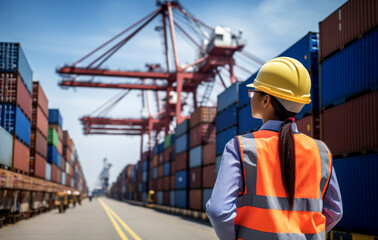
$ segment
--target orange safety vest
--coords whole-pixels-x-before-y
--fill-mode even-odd
[[[242,169],[244,186],[236,200],[237,214],[234,220],[238,240],[239,239],[325,239],[325,227],[326,217],[322,214],[323,204],[323,198],[330,178],[332,166],[332,158],[329,150],[323,142],[309,137],[303,134],[294,134],[296,165],[296,175],[293,211],[289,211],[289,202],[282,181],[281,168],[278,149],[279,133],[267,130],[261,130],[256,132],[238,136],[239,149],[242,160]]]

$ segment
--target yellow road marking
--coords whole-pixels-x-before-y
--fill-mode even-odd
[[[118,221],[129,234],[136,240],[141,240],[141,238],[126,224],[112,209],[101,200],[99,200],[103,205],[103,207],[107,209]]]
[[[110,213],[106,206],[102,201],[103,200],[99,200],[100,204],[101,204],[105,211],[112,223],[117,232],[122,240],[128,240],[128,239],[123,232],[120,227],[117,223],[113,217]]]

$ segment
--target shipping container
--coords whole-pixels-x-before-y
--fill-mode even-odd
[[[365,91],[374,90],[378,88],[378,43],[378,28],[369,34],[348,46],[346,48],[330,57],[321,64],[321,106],[323,109],[330,106],[335,106],[344,102],[350,98]]]
[[[175,175],[174,174],[170,176],[170,188],[171,190],[175,189]]]
[[[206,204],[211,197],[212,191],[214,189],[203,189],[203,211],[207,212],[206,211]]]
[[[24,84],[18,74],[8,73],[0,73],[0,102],[5,103],[9,103],[14,105],[18,105],[30,121],[31,119],[31,106],[32,102],[31,100],[31,96],[29,92]]]
[[[170,148],[166,148],[163,152],[163,162],[166,163],[164,162],[169,162],[171,159],[171,153],[172,149]]]
[[[58,148],[59,138],[58,134],[54,128],[49,128],[48,131],[48,144],[55,146],[55,148]]]
[[[174,197],[175,197],[174,204],[175,207],[187,209],[188,207],[188,194],[187,190],[175,190]]]
[[[49,124],[58,124],[62,130],[62,126],[63,120],[61,115],[59,109],[49,109],[48,119]]]
[[[143,171],[148,171],[149,167],[149,161],[147,160],[143,162],[143,167],[142,165]]]
[[[51,180],[52,168],[50,163],[46,162],[46,172],[45,176],[46,180],[52,181]]]
[[[349,0],[321,22],[319,23],[320,37],[320,59],[323,60],[328,56],[337,51],[344,48],[348,43],[362,36],[371,29],[375,28],[378,24],[378,16],[377,14],[378,4],[376,0],[366,0],[362,1],[358,0]]]
[[[197,167],[195,168],[191,168],[189,171],[189,187],[190,189],[194,189],[201,188],[202,180],[202,167]]]
[[[158,168],[156,167],[154,168],[153,169],[152,174],[152,178],[155,179],[158,177]]]
[[[34,106],[35,104],[35,108],[40,107],[46,118],[48,118],[48,100],[42,88],[40,83],[38,81],[34,81],[33,83],[33,87],[32,100]]]
[[[196,147],[191,149],[189,153],[189,167],[192,168],[199,166],[201,166],[203,162],[202,158],[203,152],[203,148],[202,146],[198,146]]]
[[[35,138],[35,151],[39,153],[39,154],[45,158],[47,157],[47,144],[48,146],[47,140],[39,131],[35,131],[35,135],[34,133],[32,133],[31,138],[32,140],[34,136]]]
[[[202,183],[202,187],[205,188],[213,187],[215,183],[216,179],[216,165],[214,164],[212,165],[208,165],[210,166],[203,167]]]
[[[163,175],[166,176],[170,175],[170,162],[166,162],[165,164],[164,162],[164,168]]]
[[[49,122],[49,128],[52,128],[56,130],[54,131],[56,131],[58,135],[58,139],[63,143],[63,131],[60,126],[61,125],[55,124],[50,124]]]
[[[0,125],[0,164],[8,167],[12,167],[13,151],[13,136],[3,128]]]
[[[158,168],[158,177],[163,177],[164,173],[164,165],[159,165]]]
[[[220,132],[224,130],[233,126],[237,125],[238,121],[238,106],[239,105],[235,104],[228,107],[228,108],[217,114],[216,119],[216,132]]]
[[[185,120],[178,125],[177,124],[176,131],[176,140],[181,136],[189,132],[190,126],[190,119],[187,119]],[[177,141],[176,144],[177,146]]]
[[[43,113],[41,109],[42,108],[36,107],[38,108],[32,108],[32,115],[36,114],[36,118],[33,117],[34,122],[35,121],[35,125],[33,122],[33,128],[36,127],[36,129],[40,130],[42,134],[46,137],[48,136],[48,119]]]
[[[34,159],[35,165],[33,171],[35,176],[43,178],[47,177],[46,176],[46,159],[40,155],[39,154],[35,154]]]
[[[295,121],[295,122],[297,126],[298,131],[311,137],[314,138],[314,117],[312,116],[309,116],[305,117]]]
[[[20,43],[12,43],[0,42],[0,72],[19,73],[30,94],[32,93],[32,71],[28,62],[21,47]]]
[[[189,209],[201,211],[202,209],[202,189],[197,189],[195,190],[191,189],[193,190],[189,190]]]
[[[322,139],[328,146],[333,155],[344,155],[350,153],[364,153],[369,150],[378,151],[378,91],[373,92],[357,98],[323,112],[322,117]]]
[[[142,180],[143,182],[147,182],[148,180],[148,172],[143,172],[142,175]]]
[[[228,142],[237,135],[237,128],[236,126],[217,134],[216,139],[216,153],[218,154],[222,154],[225,146],[227,143]]]
[[[173,134],[168,134],[165,138],[164,144],[164,148],[166,149],[171,147],[171,144],[172,146],[175,142],[175,135]]]
[[[216,144],[214,143],[209,144],[203,145],[203,151],[202,155],[203,159],[203,165],[207,165],[212,164],[216,162]]]
[[[214,124],[204,123],[199,125],[198,125],[190,130],[190,147],[192,148],[202,144],[208,143],[215,142],[215,134],[216,130]]]
[[[52,164],[51,167],[51,181],[55,181],[54,182],[60,183],[60,173],[58,167],[54,164]]]
[[[61,174],[61,184],[64,185],[65,185],[66,181],[66,176],[65,172],[62,171]]]
[[[61,168],[61,155],[60,155],[55,147],[51,145],[48,145],[48,149],[47,160],[49,163],[53,163],[60,168]]]
[[[220,112],[221,112],[230,106],[236,104],[238,104],[239,100],[239,87],[241,83],[240,82],[236,82],[233,84],[222,92],[222,93],[218,95],[217,102],[217,111]]]
[[[262,119],[253,118],[252,115],[251,106],[249,105],[246,106],[239,109],[238,118],[239,116],[238,122],[239,134],[243,134],[258,130],[262,125],[263,124]]]
[[[171,190],[171,182],[170,184],[171,177],[169,176],[167,176],[163,178],[163,190]]]
[[[187,170],[183,170],[183,171],[176,172],[175,177],[175,188],[178,189],[186,189],[188,186],[188,172]]]
[[[31,126],[30,122],[24,114],[20,109],[20,108],[14,105],[10,104],[0,104],[0,126],[1,126],[11,134],[15,134],[18,139],[22,142],[28,146],[30,145],[30,140]]]
[[[175,145],[176,154],[186,151],[189,149],[189,134],[184,134],[176,139],[176,147]]]
[[[175,207],[175,191],[170,191],[170,204],[168,204],[172,207]]]
[[[168,191],[164,191],[163,194],[163,205],[164,205],[168,206],[170,201],[170,192]]]
[[[20,170],[26,173],[29,173],[30,157],[29,148],[16,138],[14,138],[14,142],[13,161],[13,165],[12,167],[18,170]]]
[[[190,128],[193,128],[202,123],[213,123],[215,119],[217,113],[217,109],[214,107],[198,107],[191,115],[190,124]]]
[[[343,216],[341,220],[336,226],[341,227],[348,231],[362,231],[374,234],[378,234],[378,210],[377,206],[378,194],[377,190],[378,188],[378,153],[374,154],[338,159],[334,159],[333,163],[340,188],[343,204]]]

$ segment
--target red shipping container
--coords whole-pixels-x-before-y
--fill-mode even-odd
[[[170,177],[171,176],[167,176],[163,178],[163,190],[171,190]]]
[[[157,190],[160,191],[163,189],[163,178],[159,178],[158,180],[157,178]]]
[[[51,164],[51,180],[55,182],[58,182],[58,175],[61,175],[59,174],[58,173],[58,168],[55,164]]]
[[[32,99],[33,103],[36,103],[41,109],[47,118],[48,116],[48,100],[39,82],[38,81],[34,81],[36,82],[33,82],[33,88]]]
[[[175,163],[176,161],[175,167],[176,173],[177,171],[186,170],[188,167],[188,152],[186,151],[176,155],[176,159]]]
[[[202,178],[202,187],[205,188],[209,188],[214,186],[216,179],[216,165],[214,164],[212,165],[208,165],[210,166],[203,167]]]
[[[320,42],[320,59],[323,61],[326,57],[339,50],[345,47],[345,45],[357,38],[359,38],[371,29],[375,28],[378,24],[378,16],[377,12],[378,6],[378,1],[374,0],[349,0],[325,19],[319,23],[319,28],[320,34],[319,38]]]
[[[45,179],[46,177],[46,159],[39,155],[40,154],[35,154],[35,163],[34,176],[37,176]]]
[[[162,164],[163,162],[163,153],[159,153],[158,156],[158,164]]]
[[[192,148],[202,144],[203,143],[214,142],[215,136],[215,131],[216,129],[212,124],[204,123],[197,126],[190,130],[190,147]]]
[[[65,172],[66,162],[62,157],[61,159],[61,169],[64,173]]]
[[[14,138],[14,142],[13,161],[13,168],[20,170],[24,172],[29,173],[29,165],[30,161],[29,148],[18,140],[17,138]]]
[[[158,177],[163,177],[164,173],[163,175],[164,171],[164,167],[165,166],[161,165],[159,166],[158,167]]]
[[[295,121],[296,125],[297,125],[298,131],[311,137],[314,138],[314,127],[313,116],[309,116],[305,117]]]
[[[378,151],[378,91],[375,91],[342,104],[323,112],[322,117],[322,139],[330,149],[333,155],[344,155],[355,152],[364,153],[369,150]]]
[[[207,165],[212,164],[216,162],[216,145],[215,143],[211,143],[203,146],[203,152],[202,150],[203,158],[203,165]]]
[[[33,121],[33,125],[36,125],[36,128],[40,130],[43,135],[47,138],[48,134],[48,127],[49,127],[48,123],[48,119],[43,113],[41,109],[41,108],[37,107],[39,108],[32,108],[33,114],[34,117],[34,111],[36,111],[36,119],[33,118],[32,123]]]
[[[217,112],[217,108],[215,107],[199,107],[201,108],[197,108],[191,115],[190,124],[190,128],[193,128],[202,123],[210,123],[214,122]]]
[[[176,161],[172,161],[170,165],[170,173],[173,174],[176,172]]]
[[[35,131],[36,140],[35,144],[36,142],[35,148],[36,146],[36,152],[37,152],[43,156],[45,158],[47,158],[47,138],[41,134],[41,132],[37,130],[38,131]]]
[[[67,175],[66,176],[66,186],[70,186],[71,176]]]
[[[197,167],[195,168],[191,168],[189,171],[189,188],[194,189],[199,188],[201,187],[202,177],[202,167]]]
[[[163,160],[164,164],[165,162],[169,162],[171,158],[171,153],[172,149],[170,148],[168,148],[164,150],[163,155]]]
[[[150,164],[150,169],[151,169],[157,166],[158,164],[158,155],[154,155],[153,157],[152,164]]]
[[[0,73],[0,102],[12,103],[13,105],[18,105],[25,114],[30,121],[32,119],[31,108],[32,103],[31,96],[18,74],[10,73]]]
[[[57,150],[60,155],[64,154],[63,153],[63,145],[61,140],[58,140],[58,145]]]
[[[170,192],[168,191],[164,191],[163,194],[163,205],[167,205],[167,207],[170,203]]]
[[[202,211],[202,189],[199,189],[195,190],[190,190],[189,193],[189,207],[190,209],[195,210]]]
[[[170,186],[171,190],[174,190],[175,188],[175,175],[171,175],[173,176],[170,176]]]

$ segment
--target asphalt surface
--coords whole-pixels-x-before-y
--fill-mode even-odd
[[[59,214],[57,209],[19,222],[13,225],[8,225],[0,229],[0,240],[43,240],[47,239],[62,240],[81,240],[110,239],[115,240],[120,239],[124,240],[131,239],[156,240],[161,239],[168,240],[170,239],[197,240],[217,239],[213,228],[205,222],[166,213],[143,207],[136,206],[106,198],[96,198],[90,202],[86,200],[82,202],[81,206],[71,207],[63,214]]]

